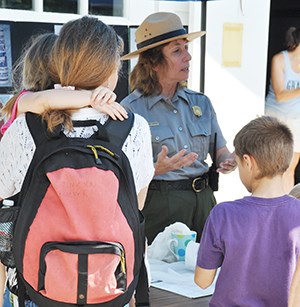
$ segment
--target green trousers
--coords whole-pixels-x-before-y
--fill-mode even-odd
[[[143,211],[142,211],[145,217],[145,233],[148,240],[148,244],[150,245],[158,233],[163,231],[168,226],[176,222],[181,222],[187,225],[192,230],[197,231],[197,242],[199,242],[204,225],[210,211],[216,203],[212,188],[208,187],[202,191],[197,193],[192,190],[149,190],[147,196]]]

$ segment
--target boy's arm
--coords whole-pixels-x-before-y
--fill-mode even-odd
[[[212,269],[208,270],[209,269],[204,269],[198,266],[197,265],[195,270],[194,277],[194,281],[200,288],[205,289],[209,287],[213,282],[217,271],[216,269]]]

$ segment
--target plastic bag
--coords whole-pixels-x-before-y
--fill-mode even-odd
[[[189,231],[191,231],[190,230],[186,224],[180,222],[176,222],[176,223],[170,225],[165,228],[164,231],[159,233],[155,238],[152,243],[148,248],[147,254],[149,259],[153,259],[160,260],[167,262],[173,262],[178,261],[176,257],[169,248],[168,243],[170,241],[172,232],[179,232],[185,233]]]

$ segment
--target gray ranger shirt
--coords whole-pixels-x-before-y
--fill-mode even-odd
[[[186,149],[189,152],[195,152],[199,155],[197,160],[190,166],[179,169],[154,177],[157,180],[178,180],[194,178],[207,172],[209,167],[205,161],[209,152],[212,156],[215,131],[217,134],[217,149],[224,147],[226,143],[217,121],[216,114],[208,97],[200,93],[195,92],[186,88],[179,86],[172,100],[164,98],[163,96],[149,96],[145,97],[140,91],[136,90],[121,101],[121,105],[127,110],[138,114],[142,116],[148,121],[151,131],[154,162],[156,162],[157,156],[163,145],[167,146],[169,151],[168,156],[170,157],[182,149]]]

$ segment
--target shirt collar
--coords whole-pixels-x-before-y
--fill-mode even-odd
[[[174,97],[174,98],[178,98],[176,99],[180,98],[184,100],[187,104],[191,104],[190,103],[188,99],[185,91],[185,87],[179,85],[178,89]]]
[[[174,97],[172,98],[172,102],[175,102],[180,98],[186,102],[188,105],[189,103],[189,101],[187,97],[185,92],[185,88],[183,86],[179,85],[176,92],[175,93]],[[155,96],[151,96],[147,97],[148,102],[148,106],[150,110],[155,104],[156,104],[162,100],[165,101],[165,98],[161,95],[157,95]]]
[[[149,109],[150,109],[156,104],[162,100],[164,100],[163,96],[161,95],[157,95],[155,96],[149,96],[147,97],[148,105]]]

